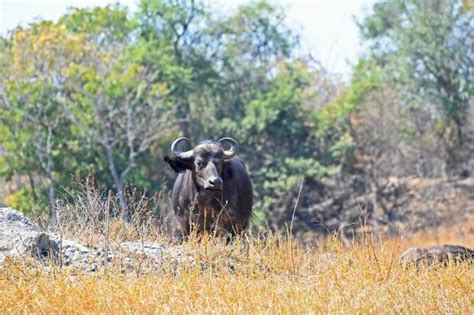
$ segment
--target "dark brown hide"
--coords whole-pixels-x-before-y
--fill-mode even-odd
[[[194,147],[192,158],[183,159],[175,156],[171,157],[165,157],[165,161],[169,163],[172,168],[179,173],[173,187],[172,200],[173,209],[182,234],[186,237],[193,228],[199,233],[206,231],[211,234],[224,235],[237,235],[247,228],[251,216],[253,192],[250,178],[243,162],[236,156],[228,160],[225,160],[223,147],[218,143],[212,142],[207,142]]]

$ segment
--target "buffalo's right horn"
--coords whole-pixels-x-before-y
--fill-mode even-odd
[[[194,153],[192,149],[187,151],[182,152],[177,149],[178,144],[183,141],[187,141],[190,142],[190,139],[185,137],[179,137],[172,143],[171,148],[172,153],[178,158],[181,159],[190,159],[194,157]]]

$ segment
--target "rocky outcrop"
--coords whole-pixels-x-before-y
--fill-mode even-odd
[[[10,208],[0,208],[0,265],[7,256],[30,258],[62,266],[70,266],[79,268],[86,271],[95,271],[102,267],[106,267],[111,264],[119,265],[123,270],[137,267],[133,260],[139,259],[142,266],[149,268],[175,268],[183,262],[192,263],[192,257],[186,255],[175,246],[153,243],[125,242],[111,245],[107,248],[87,246],[75,241],[62,239],[57,235],[40,230],[38,226],[18,211]]]

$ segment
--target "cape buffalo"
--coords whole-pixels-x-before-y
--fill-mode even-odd
[[[232,236],[239,234],[247,228],[252,212],[253,193],[251,180],[244,164],[236,155],[238,150],[238,143],[233,138],[225,137],[216,142],[210,141],[205,141],[188,151],[180,152],[177,147],[182,142],[191,142],[188,138],[180,137],[173,142],[171,146],[172,157],[165,157],[165,161],[179,174],[173,186],[172,199],[172,205],[179,227],[183,236],[187,236],[194,229],[199,233],[206,231],[221,236]]]

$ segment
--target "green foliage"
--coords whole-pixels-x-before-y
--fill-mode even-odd
[[[375,64],[373,60],[367,60],[361,59],[355,68],[354,73],[349,86],[340,93],[338,97],[315,113],[316,126],[315,133],[324,154],[321,159],[329,164],[336,166],[343,164],[346,158],[353,154],[356,144],[350,133],[350,129],[352,125],[351,120],[352,115],[366,106],[365,98],[372,93],[378,90],[384,80],[381,67]]]
[[[130,32],[135,28],[134,22],[129,17],[128,11],[125,7],[121,7],[118,3],[114,5],[111,5],[89,9],[74,8],[67,14],[60,19],[60,24],[62,24],[70,31],[77,34],[82,34],[90,39],[94,39],[94,42],[103,45],[107,45],[116,40],[122,40],[130,36]]]
[[[125,6],[111,5],[102,8],[72,9],[56,23],[47,21],[35,23],[24,29],[18,28],[0,42],[1,102],[0,109],[0,145],[7,153],[0,159],[0,176],[9,180],[20,177],[30,179],[28,191],[38,199],[54,201],[56,192],[71,190],[71,176],[83,177],[91,170],[101,185],[115,189],[120,197],[127,182],[154,192],[176,177],[162,160],[176,136],[188,136],[195,142],[206,139],[216,140],[223,136],[234,136],[241,144],[241,156],[251,173],[255,189],[256,224],[280,223],[295,204],[294,194],[303,178],[309,192],[318,190],[324,180],[336,178],[359,145],[353,136],[355,114],[367,107],[367,97],[377,93],[389,82],[419,82],[410,85],[419,95],[435,97],[437,81],[414,61],[422,53],[431,61],[450,60],[461,63],[463,49],[456,53],[443,42],[457,41],[460,34],[446,30],[458,6],[441,3],[451,10],[439,21],[433,18],[431,5],[417,2],[398,2],[375,5],[373,14],[360,23],[365,37],[373,41],[372,55],[360,60],[348,85],[340,88],[319,68],[298,54],[299,38],[286,26],[284,9],[262,0],[239,6],[232,14],[214,14],[204,3],[194,1],[142,0],[136,13],[132,15]],[[448,120],[457,121],[460,111],[459,98],[451,98],[441,106]],[[466,95],[473,87],[464,79],[450,81]],[[417,137],[408,125],[399,131],[407,137]],[[453,22],[464,30],[464,17]],[[23,191],[15,198],[22,200],[30,196]],[[317,200],[317,196],[304,202],[308,206]],[[421,35],[428,31],[429,44]],[[407,16],[414,17],[413,21],[404,21]],[[434,62],[446,68],[453,67]],[[430,30],[436,26],[442,30]]]
[[[347,124],[350,114],[363,105],[364,98],[367,94],[376,89],[382,83],[382,69],[369,60],[361,59],[356,67],[350,84],[348,88],[342,92],[340,96],[332,102],[316,113],[316,117],[318,124],[317,132],[319,136],[323,136],[327,132],[329,128],[335,124]]]
[[[31,190],[26,188],[22,188],[17,191],[11,194],[7,195],[4,199],[5,205],[9,207],[13,208],[26,214],[31,214],[35,210],[41,210],[46,208],[47,201],[43,200],[38,200],[34,195]]]
[[[374,5],[374,11],[359,22],[362,35],[371,46],[371,53],[384,70],[391,83],[402,88],[404,100],[414,109],[419,108],[436,112],[442,119],[442,130],[438,133],[440,137],[448,139],[446,151],[452,152],[449,157],[452,168],[459,158],[455,152],[461,153],[466,139],[463,132],[472,95],[474,91],[473,70],[474,59],[472,34],[474,13],[472,9],[466,9],[465,1],[400,1],[381,2]]]
[[[82,38],[69,35],[64,27],[48,22],[33,24],[29,29],[17,29],[8,40],[8,45],[3,47],[1,55],[3,61],[10,60],[2,70],[1,94],[2,104],[0,111],[2,146],[7,152],[3,158],[1,175],[10,180],[14,175],[30,177],[31,194],[42,196],[47,193],[51,198],[55,197],[57,187],[69,182],[71,174],[75,174],[77,166],[83,158],[75,149],[79,149],[73,135],[73,130],[68,122],[66,109],[64,105],[64,86],[66,69],[74,63],[72,59],[82,51]],[[42,185],[34,185],[35,179],[41,179]],[[27,195],[21,194],[24,200]]]
[[[120,198],[126,181],[154,192],[175,176],[162,161],[174,137],[185,135],[197,142],[204,139],[216,139],[228,135],[238,139],[242,149],[240,155],[247,165],[254,181],[257,225],[274,220],[289,210],[287,196],[294,190],[302,178],[311,178],[311,183],[338,174],[341,159],[350,153],[351,142],[343,132],[331,135],[335,124],[343,131],[349,115],[366,87],[355,84],[337,104],[316,114],[307,106],[314,98],[314,78],[323,75],[302,58],[294,58],[299,39],[285,24],[284,10],[265,1],[257,1],[238,7],[234,14],[217,16],[201,2],[187,1],[141,0],[137,14],[131,15],[125,7],[117,5],[88,9],[73,9],[56,23],[38,22],[25,29],[18,29],[2,41],[1,70],[4,75],[2,92],[9,104],[0,107],[4,123],[0,126],[1,145],[8,152],[0,162],[0,176],[9,179],[20,176],[30,178],[34,192],[44,199],[52,200],[56,191],[71,191],[71,176],[83,177],[91,170],[102,185],[116,189]],[[51,148],[46,155],[36,143],[39,139]],[[332,142],[325,146],[328,136]],[[24,118],[33,112],[31,119]],[[331,113],[335,109],[337,118]]]

